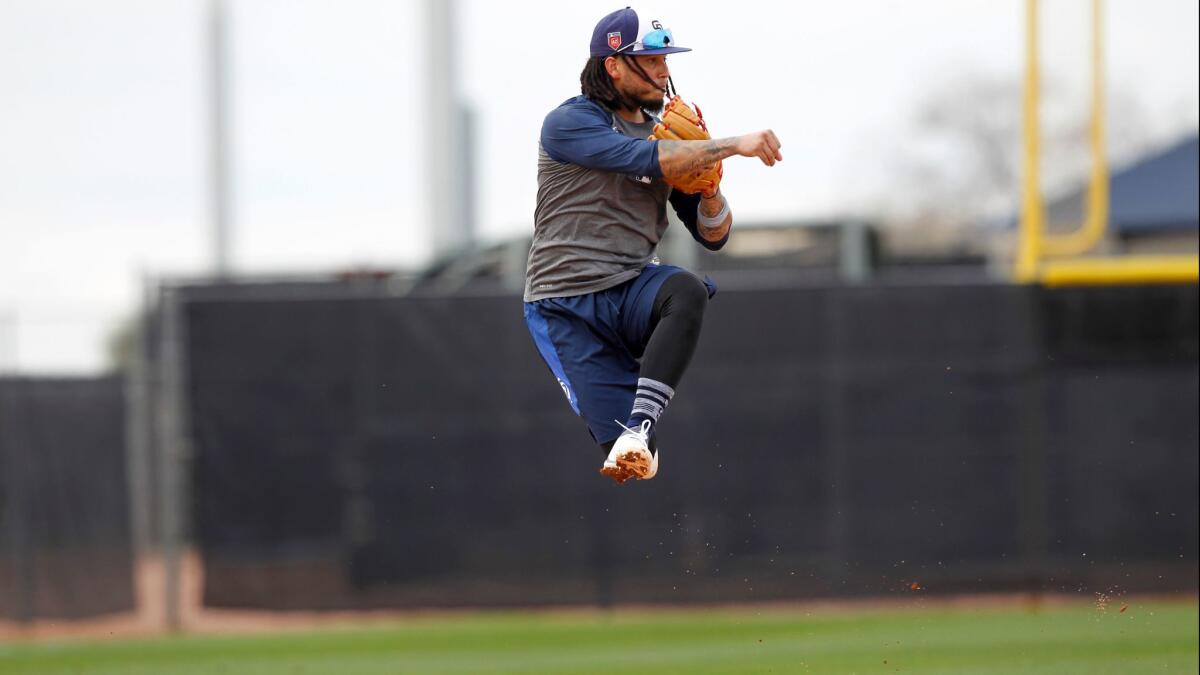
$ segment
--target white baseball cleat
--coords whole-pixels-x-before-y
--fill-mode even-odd
[[[645,419],[638,428],[632,429],[621,425],[625,430],[614,443],[601,469],[600,473],[613,479],[616,483],[620,484],[631,478],[646,480],[653,478],[657,473],[659,462],[659,452],[651,452],[649,448],[649,433],[652,423]]]

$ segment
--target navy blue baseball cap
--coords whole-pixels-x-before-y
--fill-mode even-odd
[[[611,13],[600,20],[594,30],[590,46],[590,56],[595,57],[605,57],[623,54],[635,56],[661,55],[691,51],[691,49],[676,46],[671,31],[663,27],[659,21],[651,21],[648,26],[641,27],[637,14],[633,9],[627,7]]]

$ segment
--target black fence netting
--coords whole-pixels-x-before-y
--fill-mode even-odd
[[[196,539],[203,555],[207,605],[280,608],[393,607],[753,600],[934,590],[1195,589],[1197,582],[1197,295],[1195,286],[1055,290],[999,285],[949,287],[849,287],[724,291],[711,302],[699,350],[658,431],[662,470],[652,482],[616,486],[596,473],[603,458],[535,352],[515,297],[260,299],[198,295],[185,303]]]
[[[134,608],[133,561],[125,448],[125,408],[122,378],[76,379],[0,378],[0,617],[23,621],[39,618],[81,618]]]

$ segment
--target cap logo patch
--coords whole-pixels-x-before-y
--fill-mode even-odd
[[[622,44],[622,37],[621,32],[611,32],[607,34],[608,44],[611,49],[616,50],[620,48]]]

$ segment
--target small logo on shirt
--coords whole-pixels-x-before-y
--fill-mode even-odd
[[[638,176],[634,175],[636,176],[631,176],[632,179],[638,182],[645,184],[651,184],[654,178],[647,176]]]
[[[608,44],[612,50],[616,50],[620,48],[622,44],[622,36],[620,32],[611,32],[607,34]]]

